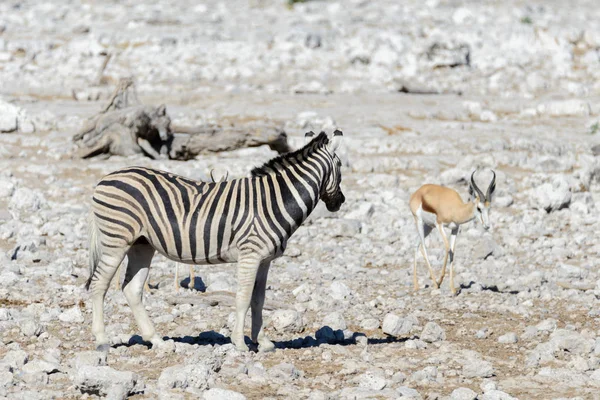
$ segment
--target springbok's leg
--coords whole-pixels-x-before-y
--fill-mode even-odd
[[[415,221],[417,226],[417,230],[419,235],[420,241],[420,246],[421,252],[426,262],[433,284],[434,288],[438,289],[437,281],[429,260],[427,250],[425,244],[425,240],[427,236],[431,233],[432,229],[429,225],[425,224],[421,218],[415,217]]]
[[[195,281],[194,266],[192,265],[190,265],[189,270],[189,281],[188,288],[190,289],[194,289],[195,287]]]
[[[248,251],[244,254],[241,254],[238,262],[237,273],[238,288],[236,295],[236,322],[231,337],[231,341],[239,351],[248,351],[249,349],[244,340],[244,331],[245,319],[247,312],[250,307],[252,295],[256,280],[257,274],[262,257],[252,251]]]
[[[454,284],[454,252],[456,241],[457,236],[459,231],[459,227],[456,227],[451,231],[450,242],[450,287],[452,294],[456,294],[456,290]]]
[[[146,243],[135,243],[129,250],[127,254],[128,258],[128,263],[125,278],[123,285],[123,291],[128,302],[141,333],[143,339],[151,342],[153,346],[160,346],[163,342],[162,337],[156,333],[154,326],[147,313],[142,302],[144,285],[147,280],[149,271],[150,264],[155,252],[154,248],[150,245]]]
[[[437,223],[436,225],[442,237],[444,243],[445,253],[442,269],[438,283],[438,288],[442,283],[445,276],[447,261],[448,261],[449,249],[450,249],[448,240],[446,235],[442,224]]]
[[[102,351],[107,351],[109,347],[109,341],[105,332],[104,317],[104,310],[103,308],[105,296],[111,281],[119,267],[128,249],[127,244],[123,243],[123,248],[111,248],[107,251],[103,252],[93,274],[90,286],[92,302],[92,310],[93,314],[92,321],[92,332],[95,337],[97,350]]]
[[[251,301],[252,325],[251,340],[259,345],[259,351],[264,352],[273,350],[275,346],[264,334],[263,319],[262,313],[265,300],[265,293],[267,280],[270,264],[270,262],[265,262],[260,265],[257,274]]]
[[[419,288],[417,276],[417,261],[419,250],[421,247],[421,243],[419,242],[415,248],[414,266],[413,271],[413,289],[415,292],[419,290]]]

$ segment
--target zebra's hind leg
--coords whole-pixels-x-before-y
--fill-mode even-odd
[[[150,264],[156,250],[144,239],[140,239],[130,248],[127,254],[128,258],[128,262],[125,279],[123,285],[123,291],[135,318],[137,324],[144,340],[151,342],[153,346],[160,346],[163,342],[162,337],[157,334],[153,325],[146,311],[142,302],[144,287],[148,277]]]
[[[126,246],[122,248],[110,248],[110,251],[104,250],[94,270],[91,278],[90,287],[92,294],[92,310],[93,314],[92,321],[92,332],[95,338],[97,350],[102,351],[107,351],[109,347],[109,341],[105,332],[104,317],[104,300],[111,281],[123,259],[127,250]]]
[[[264,306],[266,285],[270,264],[270,262],[263,262],[259,267],[257,274],[251,301],[252,323],[252,330],[251,337],[253,342],[259,344],[259,351],[266,352],[273,350],[275,346],[266,336],[264,332],[262,311]]]
[[[249,351],[249,347],[245,344],[244,335],[245,317],[250,307],[252,295],[256,279],[258,269],[261,262],[261,257],[257,254],[247,254],[241,256],[238,262],[237,275],[238,287],[236,295],[236,322],[231,337],[231,341],[239,351]]]

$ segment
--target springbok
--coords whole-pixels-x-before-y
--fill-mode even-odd
[[[419,289],[417,278],[417,261],[419,250],[425,259],[435,289],[439,288],[445,276],[447,261],[450,256],[450,289],[453,295],[457,293],[454,284],[454,248],[460,225],[477,218],[486,230],[490,229],[489,212],[495,187],[496,173],[492,170],[493,177],[485,195],[476,184],[474,178],[476,170],[472,173],[469,187],[470,201],[464,203],[459,195],[455,190],[438,185],[428,184],[421,186],[410,198],[409,205],[415,220],[419,237],[419,241],[415,250],[413,281],[415,292]],[[444,242],[445,250],[444,261],[439,281],[437,281],[429,260],[425,243],[425,238],[430,234],[434,227],[438,229]],[[452,233],[449,241],[444,230],[444,226],[449,227]]]

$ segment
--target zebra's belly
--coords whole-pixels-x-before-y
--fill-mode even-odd
[[[180,256],[177,252],[167,252],[155,246],[156,250],[161,254],[171,260],[187,264],[202,265],[215,264],[232,263],[237,262],[238,256],[238,252],[236,248],[228,249],[219,253],[219,254],[215,252],[207,255],[202,252],[192,255],[191,251],[187,250],[183,250]]]

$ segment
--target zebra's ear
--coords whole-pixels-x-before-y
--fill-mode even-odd
[[[341,144],[343,137],[343,132],[339,130],[335,130],[333,134],[333,136],[329,141],[328,147],[333,154],[335,154]]]
[[[313,131],[310,131],[305,133],[305,140],[304,144],[306,145],[307,144],[314,138],[315,134]]]

